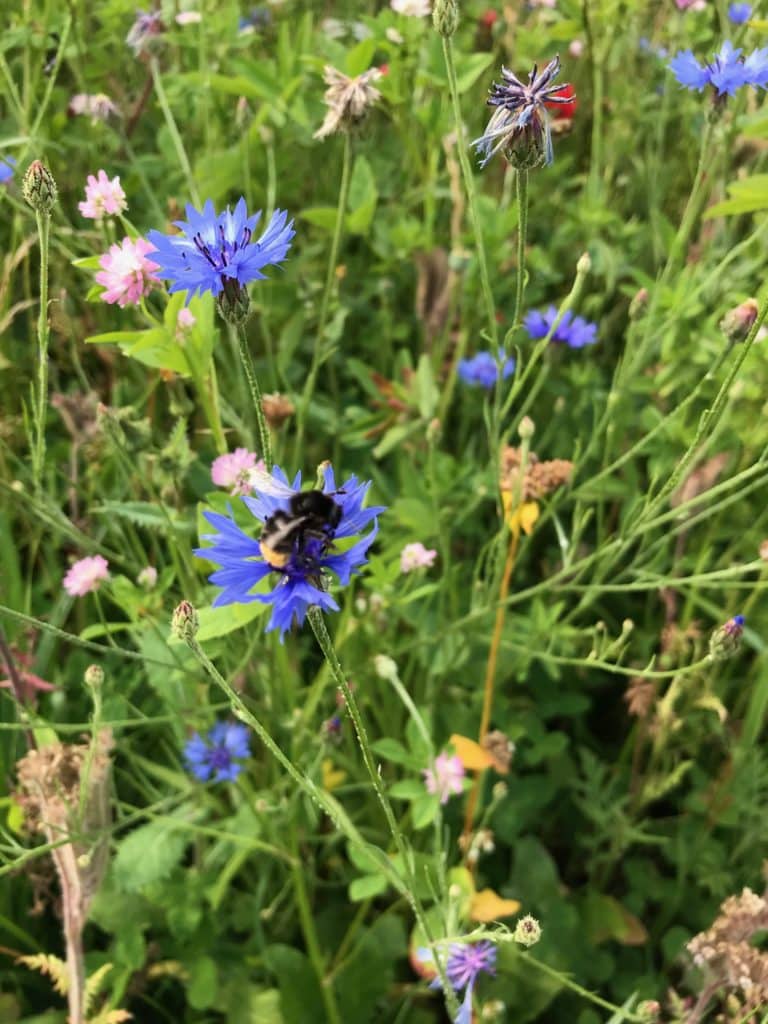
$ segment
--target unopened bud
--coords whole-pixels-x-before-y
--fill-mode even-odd
[[[439,418],[433,417],[427,426],[426,435],[427,442],[431,445],[437,444],[442,432],[442,427]]]
[[[757,302],[754,298],[750,298],[728,312],[721,320],[719,324],[720,329],[730,342],[735,343],[744,341],[748,335],[757,318],[759,307]]]
[[[86,669],[84,676],[85,683],[89,688],[96,689],[100,688],[103,684],[105,676],[103,669],[99,665],[93,664]]]
[[[233,278],[227,278],[223,289],[216,300],[219,313],[226,322],[238,327],[246,323],[250,314],[250,298],[247,290],[243,287]]]
[[[535,431],[535,425],[532,419],[528,416],[524,416],[521,421],[518,427],[518,434],[522,440],[530,440]]]
[[[577,261],[576,271],[579,276],[586,276],[591,272],[592,264],[591,258],[588,252],[584,252]]]
[[[499,1022],[504,1019],[506,1008],[506,1004],[500,1000],[492,1000],[484,1004],[481,1014],[481,1021]]]
[[[38,160],[34,160],[28,168],[24,176],[22,184],[22,193],[23,197],[30,207],[38,213],[49,214],[56,202],[58,190],[54,179],[50,171]]]
[[[453,36],[457,29],[459,21],[459,12],[457,0],[435,0],[433,11],[433,24],[438,33],[444,37],[449,38]]]
[[[377,675],[384,680],[394,680],[398,678],[398,670],[396,662],[390,657],[383,654],[379,654],[374,657],[374,667]]]
[[[513,936],[513,940],[526,947],[530,947],[536,944],[541,938],[541,928],[539,922],[530,915],[527,915],[517,922]]]
[[[645,288],[640,288],[631,301],[629,308],[629,319],[632,321],[640,319],[645,313],[647,309],[649,300],[649,291]]]
[[[137,582],[139,586],[146,590],[150,590],[156,585],[158,577],[158,573],[156,568],[152,566],[147,566],[138,573]]]
[[[716,661],[725,660],[734,655],[739,650],[745,619],[740,613],[714,631],[710,638],[709,651],[710,658]]]
[[[194,640],[199,628],[199,617],[197,611],[189,601],[183,600],[176,608],[173,613],[171,627],[171,632],[173,636],[182,641],[187,642]]]
[[[651,1023],[657,1021],[661,1012],[661,1006],[659,1002],[654,1000],[646,1000],[637,1005],[637,1015],[642,1021]]]

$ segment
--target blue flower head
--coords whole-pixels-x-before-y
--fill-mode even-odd
[[[338,611],[338,604],[327,591],[329,573],[333,573],[343,587],[367,560],[366,556],[378,530],[377,517],[385,507],[362,508],[370,483],[359,483],[354,475],[337,488],[333,469],[328,464],[324,470],[323,494],[330,496],[334,505],[333,514],[325,521],[297,514],[295,498],[301,491],[301,473],[297,474],[291,486],[280,467],[274,467],[272,475],[252,471],[255,496],[241,498],[255,519],[273,529],[277,526],[282,533],[281,556],[276,558],[274,548],[248,536],[230,516],[207,511],[204,516],[217,532],[202,536],[212,546],[196,549],[195,554],[220,566],[208,579],[222,589],[213,602],[214,606],[257,601],[273,605],[267,632],[278,627],[282,639],[292,624],[302,625],[309,607],[315,605],[327,611]],[[275,582],[273,589],[267,593],[251,593],[255,585],[268,577]],[[371,524],[370,531],[350,546],[338,549],[336,543],[359,534]]]
[[[459,993],[464,989],[464,998],[458,1013],[454,1018],[453,1024],[472,1024],[472,1001],[474,988],[478,977],[481,973],[495,975],[497,951],[495,945],[490,940],[483,940],[475,943],[454,943],[449,946],[446,968],[446,975],[455,992]],[[432,952],[426,948],[420,948],[417,953],[422,962],[435,961]],[[439,976],[431,982],[431,988],[442,988]]]
[[[11,156],[0,159],[0,184],[5,184],[12,178],[17,161],[12,157]]]
[[[457,369],[458,374],[465,383],[482,387],[488,390],[492,388],[498,379],[499,367],[502,366],[502,379],[507,379],[515,370],[515,358],[505,358],[504,351],[501,347],[498,352],[498,359],[494,358],[491,352],[483,351],[470,358],[460,360]]]
[[[486,104],[496,108],[482,136],[471,143],[482,157],[480,166],[484,167],[496,152],[501,151],[511,164],[521,170],[553,162],[553,154],[547,106],[573,102],[573,96],[559,96],[565,86],[552,84],[560,71],[560,61],[557,55],[539,73],[537,65],[533,66],[525,84],[515,74],[503,67],[501,71],[503,82],[493,84]]]
[[[241,762],[250,756],[249,731],[243,724],[222,721],[216,723],[207,734],[205,739],[197,733],[185,744],[184,753],[187,770],[201,781],[207,781],[213,777],[213,781],[233,781],[239,774],[243,767]]]
[[[568,309],[563,315],[552,336],[550,341],[567,344],[571,348],[579,348],[593,344],[597,341],[597,325],[587,321],[579,316],[574,317],[573,313]],[[557,311],[554,305],[550,305],[545,312],[533,310],[524,317],[523,323],[530,337],[534,340],[544,338],[550,333],[557,317]]]
[[[286,211],[276,210],[262,236],[254,242],[253,233],[261,213],[248,217],[245,200],[241,197],[232,213],[229,208],[217,215],[212,202],[208,199],[200,213],[189,204],[186,208],[187,222],[175,222],[181,233],[166,236],[157,230],[149,231],[148,238],[156,248],[151,257],[159,267],[158,276],[171,282],[169,292],[187,291],[187,303],[193,295],[209,292],[218,297],[225,290],[238,292],[251,281],[264,279],[263,267],[284,261],[294,235],[293,220],[288,223]]]
[[[738,2],[730,3],[728,10],[728,16],[732,23],[739,25],[748,21],[752,15],[752,5],[748,3]]]
[[[691,50],[680,51],[668,65],[680,84],[689,89],[702,91],[708,84],[714,88],[717,97],[733,96],[741,86],[765,87],[768,82],[768,48],[755,50],[747,58],[742,58],[742,49],[733,47],[731,41],[725,41],[710,65],[703,66],[696,60]]]

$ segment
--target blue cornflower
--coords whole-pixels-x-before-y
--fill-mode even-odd
[[[483,940],[476,943],[454,943],[449,946],[446,968],[447,979],[458,994],[464,989],[464,998],[458,1013],[454,1018],[453,1024],[472,1024],[472,1000],[474,988],[478,977],[481,973],[495,975],[497,951],[495,945],[490,940]],[[432,952],[426,948],[419,948],[418,955],[422,961],[435,961]],[[440,978],[436,977],[431,983],[431,988],[442,988]]]
[[[159,267],[158,276],[171,282],[170,293],[187,290],[187,303],[194,294],[209,291],[218,297],[225,289],[237,292],[251,281],[265,278],[261,268],[284,261],[294,235],[293,220],[287,223],[287,212],[279,210],[275,211],[266,230],[256,242],[251,239],[261,213],[248,218],[245,199],[241,197],[232,213],[228,208],[217,216],[211,199],[206,202],[201,213],[188,204],[186,208],[187,222],[175,222],[181,234],[165,235],[153,229],[147,236],[155,247],[152,259]]]
[[[728,11],[728,17],[733,23],[739,25],[748,21],[752,15],[752,5],[748,3],[735,2],[730,4]]]
[[[564,313],[551,338],[552,342],[565,343],[570,347],[576,349],[595,343],[597,339],[597,325],[587,321],[579,316],[574,317],[572,312],[569,310]],[[524,317],[523,323],[530,337],[534,340],[544,338],[550,332],[557,317],[557,310],[554,305],[550,305],[545,312],[533,310]]]
[[[502,365],[502,379],[507,379],[515,370],[515,358],[504,359],[504,351],[501,347],[498,352],[498,359],[494,359],[492,353],[488,351],[479,352],[474,357],[459,360],[457,371],[464,383],[481,386],[486,389],[491,389],[497,381],[500,365]]]
[[[768,48],[756,50],[745,59],[741,59],[742,49],[733,47],[731,41],[725,41],[711,64],[702,67],[690,50],[680,51],[668,65],[680,84],[689,89],[703,90],[707,85],[711,85],[716,91],[718,97],[734,95],[737,90],[745,85],[765,87],[768,82]]]
[[[213,601],[214,606],[257,601],[272,604],[272,614],[266,631],[279,628],[281,636],[295,623],[301,627],[310,606],[316,605],[327,611],[338,611],[338,605],[326,588],[329,571],[337,575],[340,585],[347,585],[352,577],[367,560],[366,556],[378,530],[377,517],[385,507],[362,508],[370,483],[359,483],[354,475],[337,488],[331,465],[324,468],[323,494],[332,498],[331,515],[310,514],[296,510],[296,496],[301,492],[301,473],[297,474],[291,486],[280,467],[274,467],[271,477],[257,470],[251,471],[255,497],[241,498],[253,515],[262,525],[262,536],[267,535],[268,543],[249,537],[230,516],[207,511],[204,516],[218,532],[202,536],[213,546],[197,549],[194,553],[221,566],[210,577],[209,581],[223,588]],[[352,546],[338,551],[334,542],[357,535],[372,523],[372,529]],[[276,586],[268,593],[251,593],[255,585],[272,575]]]
[[[510,71],[501,67],[503,83],[493,83],[487,104],[496,108],[482,136],[471,143],[482,157],[480,166],[484,167],[495,153],[501,150],[509,162],[519,169],[524,169],[552,163],[553,154],[547,105],[573,102],[573,96],[557,96],[565,86],[552,84],[560,69],[560,60],[557,55],[539,73],[537,65],[533,65],[526,85]]]
[[[214,781],[233,781],[242,770],[241,761],[250,757],[249,730],[241,724],[222,721],[216,723],[209,731],[205,739],[197,732],[187,742],[184,749],[184,754],[187,770],[201,781],[208,781],[212,776]]]
[[[10,156],[0,159],[0,184],[5,184],[12,178],[17,162],[13,157]]]

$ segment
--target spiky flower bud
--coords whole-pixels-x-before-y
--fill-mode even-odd
[[[710,638],[709,653],[711,659],[717,661],[725,660],[733,656],[739,649],[743,632],[745,617],[740,614],[734,617],[714,631]]]
[[[22,193],[25,200],[31,208],[37,212],[50,215],[57,198],[58,189],[52,174],[40,160],[34,160],[28,168],[24,176],[22,184]]]
[[[435,28],[440,35],[446,38],[452,37],[456,32],[459,22],[459,15],[458,0],[435,0],[433,11],[433,23]]]
[[[103,669],[99,665],[93,664],[86,669],[84,676],[84,681],[89,688],[96,689],[100,688],[103,684],[105,676]]]
[[[632,321],[640,319],[645,313],[647,309],[649,300],[649,291],[645,288],[640,288],[631,301],[629,308],[629,319]]]
[[[513,940],[526,947],[531,947],[539,941],[541,937],[541,928],[539,922],[530,915],[527,915],[517,922],[513,936]]]
[[[726,313],[719,323],[720,329],[729,341],[733,343],[743,342],[747,337],[758,316],[759,308],[758,303],[754,298],[750,298]]]
[[[197,611],[189,601],[183,600],[176,608],[173,613],[171,627],[171,632],[173,636],[185,642],[189,642],[195,638],[199,628],[199,617]]]
[[[236,327],[240,327],[246,323],[250,315],[250,299],[247,289],[243,287],[233,278],[227,278],[224,287],[217,297],[217,307],[222,319]]]

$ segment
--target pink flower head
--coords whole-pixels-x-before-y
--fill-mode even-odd
[[[84,557],[73,564],[63,579],[63,587],[70,596],[82,596],[98,589],[101,582],[109,577],[107,560],[100,555]]]
[[[249,471],[257,465],[257,455],[242,447],[232,452],[217,457],[211,465],[211,477],[214,484],[218,486],[230,488],[230,492],[233,496],[249,494],[252,489]],[[264,465],[260,460],[259,464],[260,468]]]
[[[143,568],[139,573],[137,577],[137,581],[138,585],[147,590],[151,590],[157,582],[158,576],[158,570],[153,566],[150,565]]]
[[[706,0],[675,0],[677,8],[680,10],[684,10],[701,11],[706,9]]]
[[[196,318],[187,307],[182,307],[177,316],[175,336],[176,340],[182,345],[185,343],[190,332],[196,323]]]
[[[153,273],[160,268],[147,258],[147,253],[154,252],[154,246],[144,238],[131,239],[127,237],[119,244],[113,244],[108,252],[100,257],[99,263],[102,269],[95,277],[96,282],[104,286],[105,290],[100,297],[106,302],[112,304],[116,303],[122,308],[129,304],[137,304],[144,295],[148,294],[154,284],[159,283],[159,279]]]
[[[99,121],[106,122],[110,116],[119,115],[119,110],[110,97],[103,93],[95,94],[78,93],[71,98],[67,112],[73,115],[89,115],[93,124]]]
[[[178,25],[183,26],[200,23],[202,20],[202,14],[197,11],[183,11],[175,16],[175,20]]]
[[[110,180],[104,170],[100,169],[97,176],[88,175],[85,192],[86,200],[78,204],[79,210],[84,217],[96,220],[101,220],[105,214],[116,215],[127,209],[125,194],[120,184],[119,175]]]
[[[18,695],[25,703],[35,704],[38,692],[54,691],[55,685],[41,678],[30,670],[33,660],[31,653],[21,651],[13,646],[12,653],[15,661],[21,687],[21,691]],[[13,690],[14,686],[12,679],[2,679],[0,683],[0,688]]]
[[[435,759],[433,768],[424,769],[423,774],[426,788],[429,794],[439,794],[441,804],[445,804],[452,794],[462,793],[465,770],[462,761],[458,756],[442,753]]]
[[[402,550],[400,557],[400,568],[402,573],[407,573],[412,572],[420,568],[428,568],[432,566],[437,555],[436,549],[426,549],[421,542],[408,543]]]

